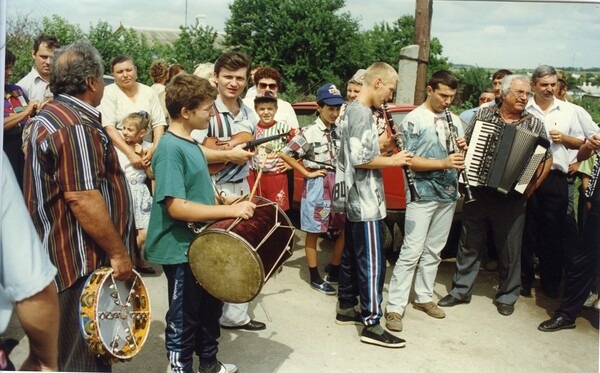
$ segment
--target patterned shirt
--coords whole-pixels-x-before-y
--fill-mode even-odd
[[[100,266],[109,264],[109,259],[104,250],[85,233],[64,199],[64,192],[99,190],[102,195],[113,224],[123,241],[127,250],[133,248],[133,213],[131,199],[124,174],[119,165],[118,158],[110,138],[102,127],[99,112],[87,103],[69,95],[59,95],[54,101],[50,101],[34,119],[26,159],[24,183],[25,198],[35,226],[45,248],[58,271],[55,281],[59,292],[71,287],[77,279],[92,272]]]
[[[240,106],[240,110],[235,119],[232,114],[222,101],[219,95],[215,101],[216,115],[210,119],[207,134],[208,137],[216,137],[220,140],[225,141],[229,140],[234,135],[240,132],[248,132],[254,135],[256,134],[256,124],[258,120],[252,109],[244,104],[238,97],[238,102]],[[243,165],[239,165],[232,163],[227,164],[225,168],[212,176],[218,185],[230,182],[238,182],[246,178],[249,174],[249,162]]]
[[[426,108],[424,104],[415,109],[406,116],[400,124],[400,131],[406,135],[405,148],[411,153],[422,158],[433,159],[442,159],[448,157],[449,151],[453,149],[450,139],[450,133],[449,126],[444,113],[436,114]],[[455,169],[444,169],[431,171],[414,172],[415,188],[423,201],[453,202],[459,198],[457,173]],[[463,131],[460,118],[452,113],[452,123],[460,137]]]
[[[328,169],[335,170],[335,162],[340,144],[340,140],[335,123],[329,130],[319,117],[312,124],[306,127],[289,142],[283,150],[284,154],[293,157],[301,158],[303,166],[310,169]]]
[[[370,162],[380,155],[380,151],[378,139],[378,131],[372,110],[356,99],[347,108],[338,126],[340,144],[333,197],[334,201],[334,212],[345,212],[348,220],[355,222],[377,221],[386,218],[386,207],[382,174],[381,169],[372,169],[356,168],[355,166],[365,164]]]
[[[21,113],[27,105],[27,103],[25,99],[23,90],[18,85],[12,84],[5,85],[4,98],[4,119],[14,114]],[[16,134],[21,132],[21,128],[26,122],[29,117],[28,115],[17,125],[11,128],[8,132],[10,134]]]
[[[264,143],[258,146],[257,150],[258,150],[257,154],[253,159],[253,169],[258,172],[264,163],[263,173],[279,174],[283,173],[276,168],[279,160],[278,152],[284,148],[286,138],[283,136],[266,143]],[[256,140],[282,134],[290,133],[291,127],[287,122],[273,122],[269,127],[262,126],[260,122],[257,125]],[[268,145],[270,151],[268,154],[265,150]],[[267,158],[265,162],[265,157]]]

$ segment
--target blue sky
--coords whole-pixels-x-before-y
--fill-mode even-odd
[[[591,2],[587,4],[497,2],[493,1],[474,1],[434,0],[432,27],[432,36],[439,38],[444,48],[444,53],[452,62],[494,68],[534,68],[540,64],[563,66],[591,67],[600,66],[600,4]],[[58,0],[12,0],[7,2],[7,14],[9,18],[18,12],[36,18],[55,13],[65,17],[69,22],[79,24],[84,30],[101,19],[116,27],[121,23],[128,26],[163,28],[176,28],[185,22],[185,0],[158,1],[154,0],[80,0],[76,1]],[[404,15],[414,15],[415,0],[346,0],[346,9],[354,18],[359,19],[364,30],[379,22],[391,22]],[[229,17],[228,0],[188,0],[188,24],[194,23],[197,15],[203,23],[221,32],[224,28],[224,22]]]

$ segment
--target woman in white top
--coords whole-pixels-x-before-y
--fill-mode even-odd
[[[165,114],[160,104],[158,96],[152,88],[137,82],[137,71],[131,56],[118,56],[111,62],[112,72],[116,83],[106,86],[99,110],[102,114],[102,123],[117,148],[126,154],[132,165],[137,168],[149,165],[156,146],[166,127]],[[126,143],[120,133],[122,129],[122,121],[129,113],[144,111],[150,115],[154,146],[142,157],[134,152]]]

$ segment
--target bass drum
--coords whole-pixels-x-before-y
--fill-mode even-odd
[[[230,303],[243,303],[254,299],[260,292],[264,284],[293,252],[295,229],[286,215],[277,204],[261,197],[254,197],[252,200],[257,206],[251,219],[227,219],[218,221],[204,227],[190,245],[188,256],[191,269],[195,277],[204,289],[217,298]]]

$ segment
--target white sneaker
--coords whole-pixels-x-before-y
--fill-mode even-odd
[[[599,312],[600,310],[600,298],[598,298],[598,300],[597,298],[593,304],[593,309],[597,312]]]
[[[584,304],[584,308],[592,308],[594,304],[594,303],[598,298],[598,294],[591,292],[590,292]]]
[[[225,363],[226,364],[220,363],[221,367],[221,368],[219,371],[219,373],[237,373],[238,371],[238,369],[236,365],[235,364]]]
[[[238,369],[236,365],[232,364],[224,364],[220,362],[216,362],[218,363],[214,365],[207,369],[201,369],[200,368],[199,373],[209,372],[214,373],[237,373]]]

